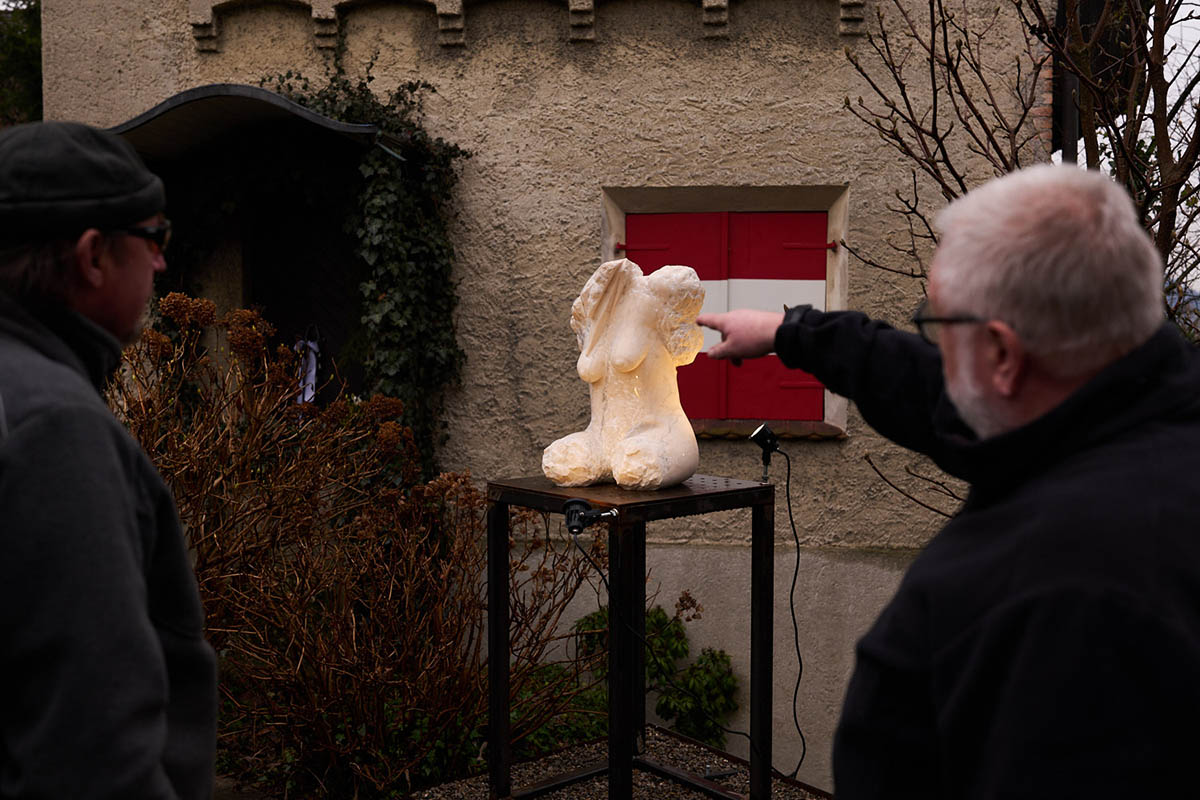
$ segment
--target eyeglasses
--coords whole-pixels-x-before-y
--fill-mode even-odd
[[[923,339],[931,344],[937,345],[941,334],[941,326],[947,324],[984,323],[988,320],[975,315],[959,315],[938,317],[928,315],[929,307],[929,302],[927,298],[918,307],[914,313],[911,320],[916,326]]]
[[[172,226],[169,220],[164,219],[158,225],[150,226],[136,226],[112,229],[116,232],[122,233],[144,239],[152,243],[160,254],[164,252],[169,244],[172,232]]]

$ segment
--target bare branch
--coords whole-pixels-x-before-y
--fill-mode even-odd
[[[871,454],[867,453],[863,458],[874,471],[880,479],[893,489],[909,500],[926,509],[945,517],[954,516],[921,500],[897,485],[886,476],[876,465],[872,459]]]

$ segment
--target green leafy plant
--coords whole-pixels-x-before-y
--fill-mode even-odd
[[[672,727],[683,734],[718,747],[724,746],[726,739],[723,725],[737,708],[734,696],[739,685],[732,671],[730,657],[725,651],[703,648],[698,658],[675,675],[673,685],[660,686],[655,712],[665,720],[673,720]]]
[[[446,203],[457,181],[456,162],[470,155],[463,149],[428,134],[421,125],[423,97],[436,91],[424,81],[406,82],[379,97],[374,90],[370,64],[361,78],[351,79],[344,71],[340,46],[325,84],[316,87],[304,75],[290,71],[264,80],[263,85],[302,105],[337,120],[377,125],[382,134],[377,146],[370,149],[357,167],[364,183],[344,227],[355,243],[355,254],[365,265],[366,278],[361,282],[364,362],[373,390],[402,399],[405,406],[404,420],[416,437],[426,478],[436,473],[434,453],[444,436],[441,414],[445,390],[458,379],[464,355],[457,343],[453,321],[457,298],[452,272],[454,253],[446,223]]]
[[[686,592],[672,617],[660,606],[655,606],[646,612],[645,663],[645,682],[647,694],[657,694],[655,712],[680,733],[717,747],[725,746],[726,738],[723,727],[737,707],[736,697],[738,682],[732,670],[730,658],[724,651],[705,647],[694,662],[682,666],[678,663],[688,658],[690,647],[684,624],[686,609],[699,607]],[[576,646],[579,657],[587,660],[593,674],[602,679],[607,676],[606,654],[608,647],[609,611],[606,605],[575,622]]]
[[[0,7],[0,127],[42,119],[41,10],[41,0],[10,0]]]
[[[607,734],[607,691],[598,681],[584,681],[581,686],[581,673],[562,664],[546,664],[535,671],[531,681],[516,697],[513,704],[513,721],[516,726],[529,730],[528,735],[519,740],[513,751],[516,759],[530,759],[572,744],[601,738]],[[538,692],[549,693],[564,692],[570,699],[560,712],[535,727],[523,724],[530,708],[537,706],[534,695]]]

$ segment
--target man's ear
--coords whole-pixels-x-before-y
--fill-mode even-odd
[[[985,330],[987,338],[987,361],[990,371],[992,385],[995,391],[1003,397],[1010,398],[1017,394],[1027,374],[1029,363],[1029,358],[1023,343],[1012,327],[1003,321],[994,320],[987,322]]]
[[[102,287],[106,278],[105,260],[107,256],[104,237],[98,229],[88,229],[82,233],[76,242],[74,250],[74,279],[78,281],[80,287],[94,289]]]

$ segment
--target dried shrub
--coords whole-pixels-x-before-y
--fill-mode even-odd
[[[221,660],[220,768],[279,796],[390,797],[483,767],[487,708],[486,651],[485,500],[466,474],[446,474],[423,484],[412,432],[397,422],[403,406],[393,398],[356,399],[344,396],[323,408],[297,403],[299,357],[287,347],[270,350],[271,330],[254,312],[236,311],[218,320],[210,303],[171,293],[159,303],[162,330],[150,330],[128,351],[122,376],[110,389],[110,402],[171,485],[192,547],[209,637]],[[586,685],[579,682],[588,665],[561,658],[556,631],[565,606],[584,582],[586,565],[567,548],[548,546],[538,516],[513,514],[514,550],[511,572],[514,738],[521,741],[556,717]],[[546,681],[548,664],[562,680]]]

